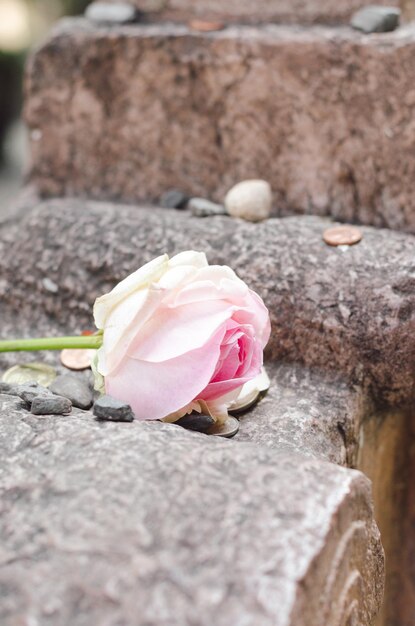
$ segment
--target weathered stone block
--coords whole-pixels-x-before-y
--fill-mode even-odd
[[[370,389],[378,403],[386,402],[394,404],[412,401],[415,395],[415,309],[414,236],[372,228],[362,228],[363,238],[360,243],[345,250],[328,246],[323,242],[322,235],[329,222],[319,217],[297,217],[268,220],[257,225],[226,217],[196,218],[185,212],[165,209],[130,207],[69,199],[45,202],[16,224],[3,228],[0,237],[0,313],[4,330],[11,312],[19,313],[20,326],[34,324],[36,313],[53,315],[66,330],[82,330],[92,326],[91,309],[94,299],[145,262],[162,253],[172,254],[190,248],[206,251],[210,262],[230,264],[247,283],[261,295],[270,310],[273,328],[267,358],[290,361],[343,373],[349,381],[361,384]],[[56,293],[47,292],[42,284],[46,276],[59,287]]]
[[[224,2],[220,0],[132,0],[132,4],[136,5],[140,10],[149,15],[154,19],[169,19],[184,21],[195,18],[214,19],[221,19],[228,21],[259,23],[270,22],[293,22],[301,24],[317,22],[334,24],[348,20],[354,11],[370,3],[370,0],[228,0]],[[397,0],[376,0],[376,4],[393,6],[398,4]]]
[[[93,26],[82,19],[64,21],[30,61],[26,85],[26,115],[30,129],[32,153],[31,178],[45,195],[77,195],[133,201],[139,198],[157,198],[166,190],[177,187],[190,195],[204,196],[221,201],[231,185],[245,178],[266,178],[274,189],[274,212],[281,214],[311,212],[336,218],[415,232],[414,158],[415,74],[415,25],[391,33],[367,37],[347,28],[255,27],[232,27],[217,33],[198,34],[181,25],[134,25],[110,28]]]
[[[44,625],[124,624],[128,626],[184,626],[192,624],[226,626],[242,622],[249,626],[339,626],[371,624],[379,607],[383,584],[383,555],[371,505],[369,483],[362,474],[302,456],[192,433],[176,426],[157,423],[99,424],[90,413],[78,412],[68,418],[37,418],[16,408],[13,400],[0,396],[0,447],[3,453],[0,475],[2,493],[0,526],[1,550],[0,582],[2,589],[1,626],[13,626],[31,621]]]

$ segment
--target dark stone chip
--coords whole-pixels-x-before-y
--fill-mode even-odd
[[[30,405],[34,399],[39,396],[47,397],[53,394],[45,387],[34,381],[20,384],[0,383],[0,393],[19,397],[26,403]]]
[[[70,413],[72,409],[72,405],[69,399],[53,395],[49,396],[38,396],[33,399],[31,406],[31,413],[38,415],[64,415]]]
[[[69,374],[64,374],[57,377],[49,387],[50,391],[57,395],[67,398],[71,401],[72,405],[78,408],[86,410],[90,408],[93,403],[93,394],[86,379]]]
[[[166,192],[161,196],[160,201],[160,206],[164,208],[185,209],[188,202],[189,197],[181,191],[173,189]]]
[[[175,424],[179,425],[187,429],[200,432],[204,432],[208,430],[216,421],[209,415],[197,414],[191,414],[183,417],[176,421]]]
[[[103,395],[94,404],[93,412],[96,417],[101,420],[125,422],[130,422],[134,420],[134,415],[130,406],[127,404],[107,395]]]

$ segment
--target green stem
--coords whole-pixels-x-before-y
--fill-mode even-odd
[[[0,352],[28,351],[49,350],[61,350],[66,348],[75,349],[98,349],[102,344],[102,334],[94,335],[67,337],[27,339],[6,340],[0,341]]]

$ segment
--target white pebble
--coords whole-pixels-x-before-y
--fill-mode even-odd
[[[254,222],[266,219],[270,216],[272,207],[272,193],[271,188],[268,182],[264,180],[246,180],[237,184],[228,191],[224,201],[227,211],[231,216],[242,218],[246,220]]]

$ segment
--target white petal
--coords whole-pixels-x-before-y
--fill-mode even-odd
[[[166,254],[156,258],[143,266],[116,285],[112,291],[100,297],[95,301],[94,308],[94,317],[97,328],[104,328],[107,319],[112,310],[129,295],[140,289],[142,289],[159,280],[166,270],[168,266],[169,256]]]
[[[260,374],[253,379],[244,384],[240,390],[238,397],[229,405],[229,411],[240,411],[248,408],[254,404],[261,393],[263,393],[269,389],[270,381],[268,376],[264,367],[261,370]]]
[[[204,346],[216,331],[222,327],[236,310],[224,301],[218,301],[200,302],[182,307],[158,309],[137,335],[126,354],[131,358],[153,362],[163,362]]]
[[[172,257],[169,262],[169,267],[173,268],[181,265],[185,265],[192,266],[196,268],[200,268],[208,266],[208,261],[207,261],[205,253],[198,252],[190,250],[182,252]]]

